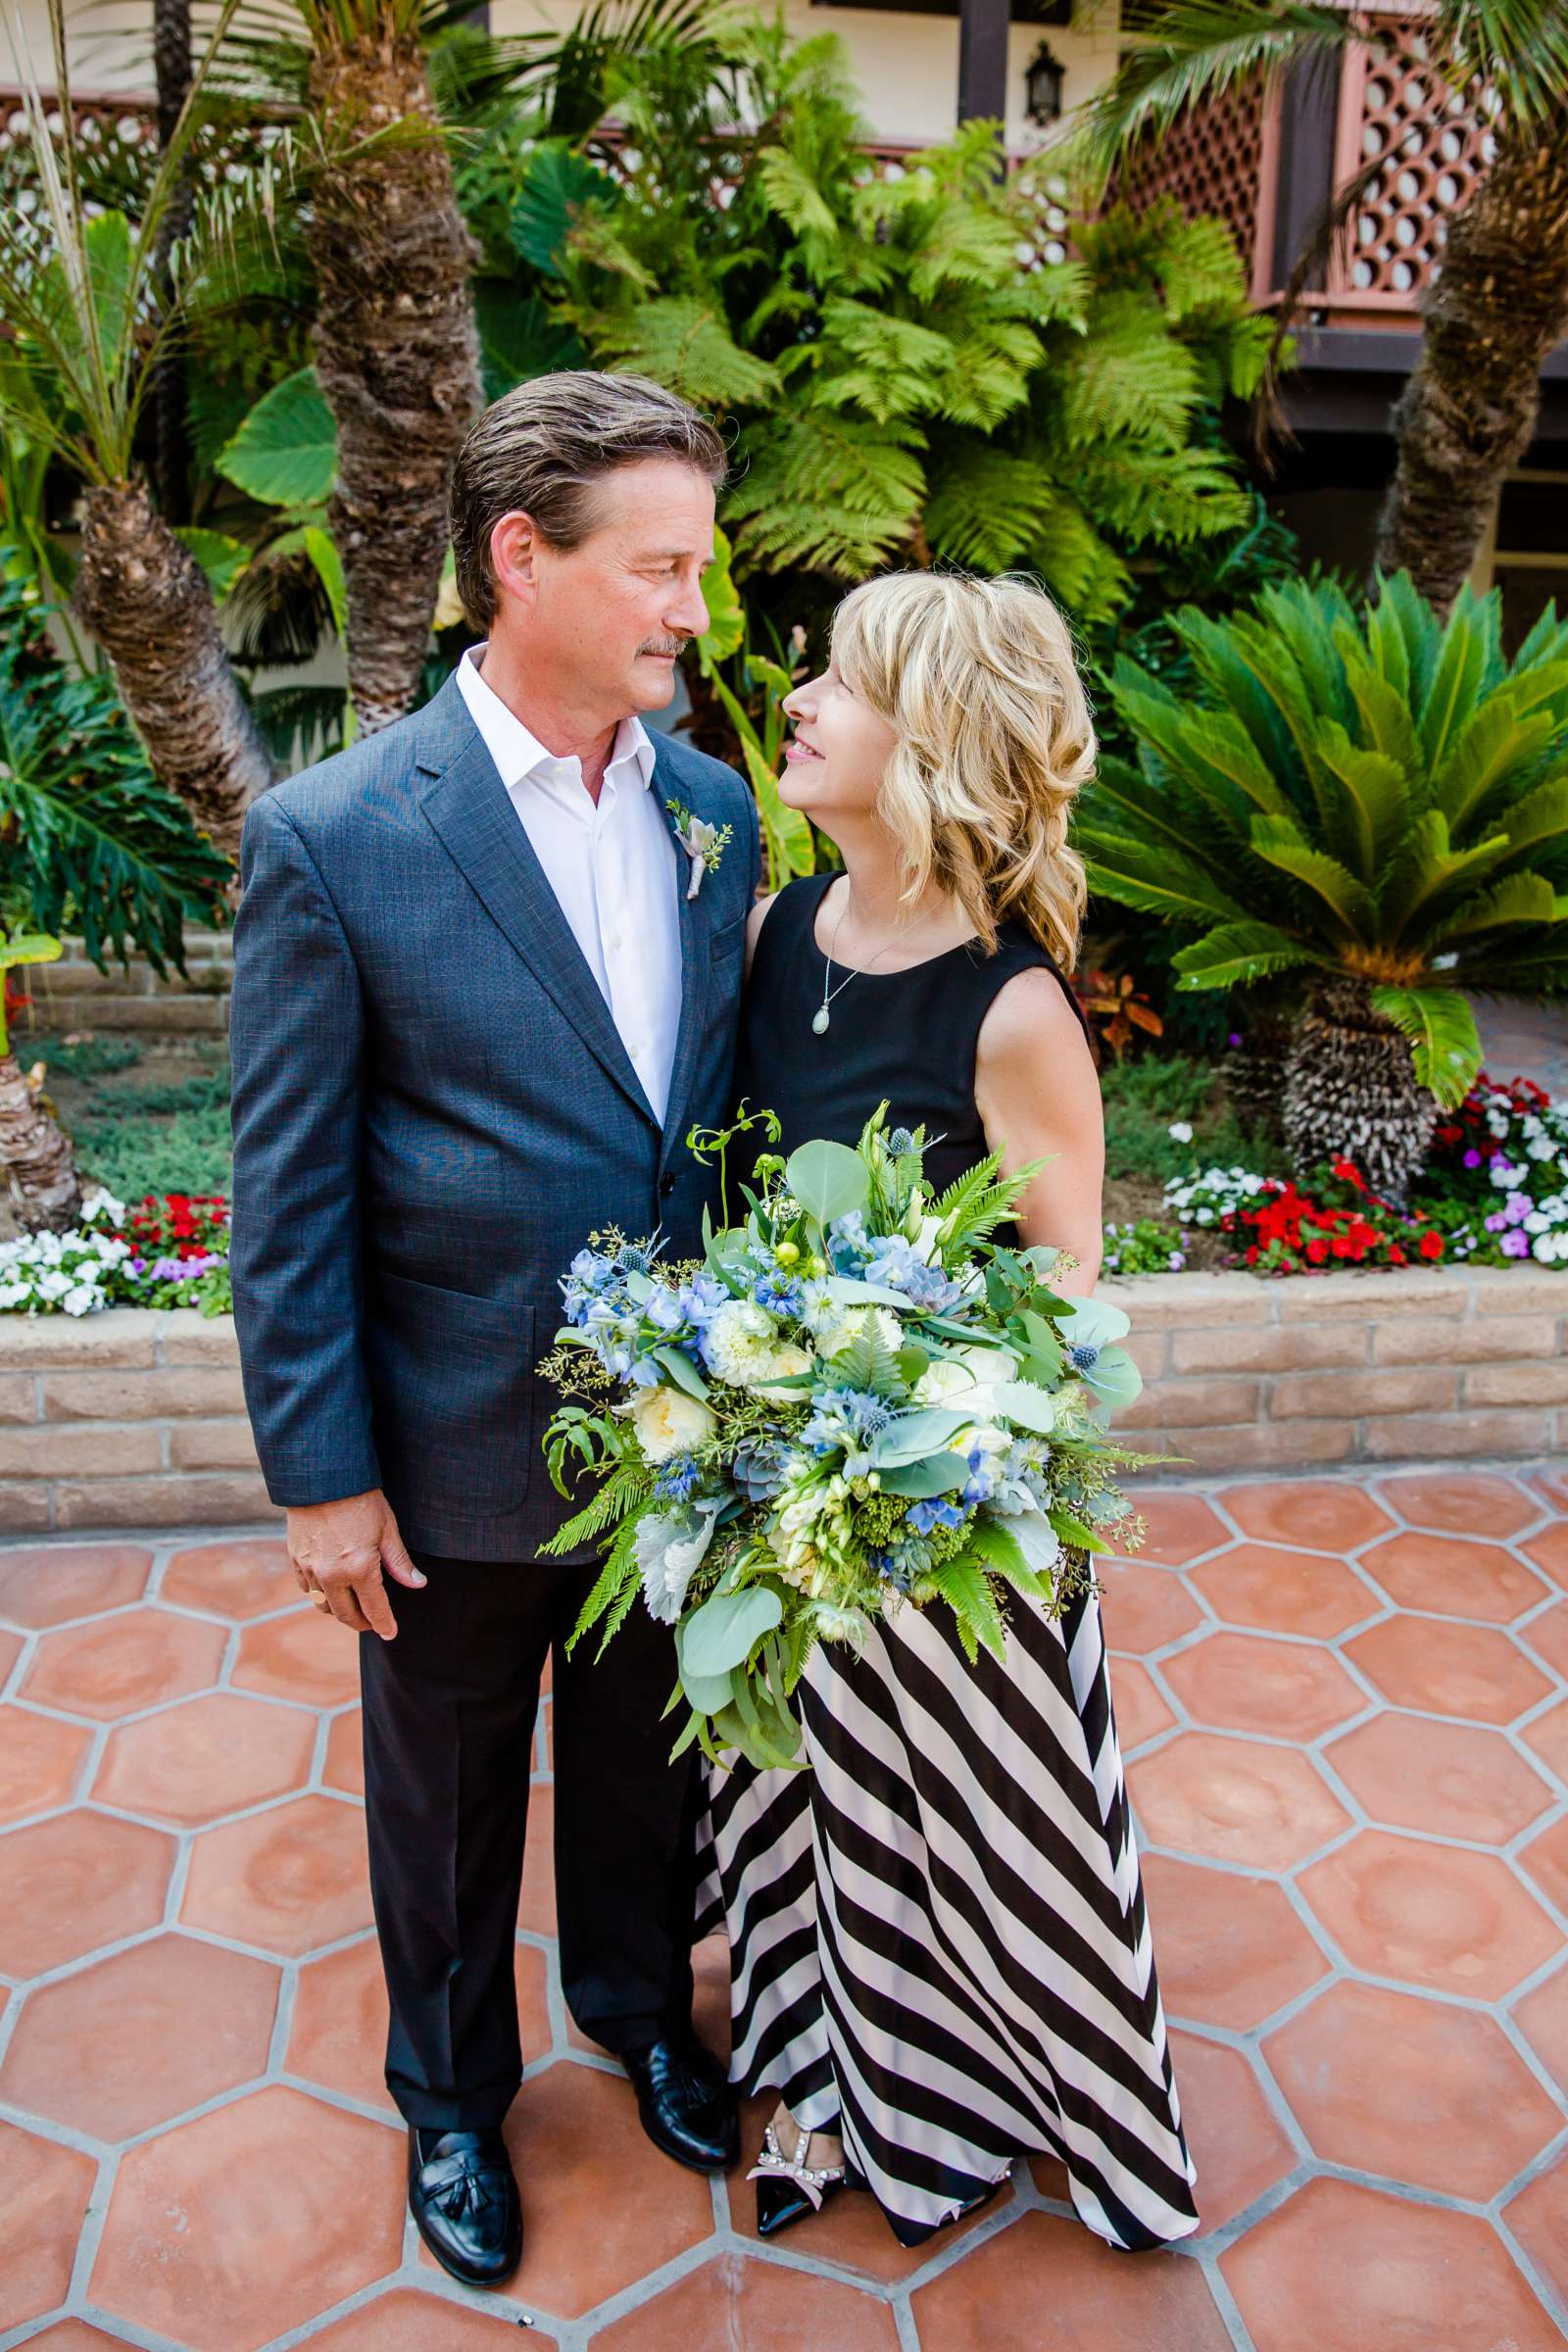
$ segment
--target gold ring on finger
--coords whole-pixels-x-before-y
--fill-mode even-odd
[[[308,1596],[313,1606],[323,1610],[329,1607],[328,1596],[324,1591],[318,1587],[310,1590]]]

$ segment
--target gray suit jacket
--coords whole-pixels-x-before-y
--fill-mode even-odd
[[[735,772],[682,743],[659,735],[652,791],[733,832],[733,843],[690,902],[687,859],[670,833],[668,885],[679,901],[684,991],[667,1116],[662,1129],[454,679],[422,710],[268,793],[250,810],[244,830],[232,1017],[234,1147],[232,1272],[247,1402],[270,1494],[278,1505],[314,1504],[382,1486],[412,1545],[442,1556],[529,1559],[564,1517],[539,1451],[554,1394],[532,1374],[562,1318],[558,1281],[591,1230],[615,1224],[633,1239],[662,1228],[675,1255],[695,1253],[714,1180],[684,1147],[691,1125],[720,1123],[729,1106],[746,924],[760,866],[756,806]]]

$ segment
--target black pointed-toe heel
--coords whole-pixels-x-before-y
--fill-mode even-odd
[[[773,2123],[765,2128],[762,2151],[749,2178],[755,2181],[758,2234],[765,2240],[817,2210],[846,2184],[846,2168],[811,2168],[801,2160],[809,2155],[810,2132],[802,2135],[797,2160],[792,2164],[783,2155]]]

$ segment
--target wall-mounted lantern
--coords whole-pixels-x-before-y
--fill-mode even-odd
[[[1046,127],[1057,122],[1062,115],[1064,68],[1052,51],[1048,43],[1043,41],[1025,72],[1026,117],[1035,124]]]

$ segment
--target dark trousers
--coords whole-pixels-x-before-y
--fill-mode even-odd
[[[676,1676],[671,1635],[636,1607],[596,1664],[597,1633],[586,1636],[569,1661],[564,1649],[596,1569],[549,1563],[483,1563],[417,1556],[429,1582],[417,1591],[387,1585],[399,1631],[390,1643],[367,1634],[361,1641],[368,1823],[372,1897],[391,2007],[386,2082],[405,2119],[422,2128],[478,2129],[502,2121],[522,2071],[513,1964],[529,1791],[530,1745],[544,1662],[554,1644],[555,1851],[561,1972],[567,2008],[584,2034],[612,2051],[632,2049],[690,2022],[696,1772],[690,1756],[668,1764],[674,1719],[660,1720]]]

